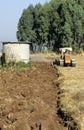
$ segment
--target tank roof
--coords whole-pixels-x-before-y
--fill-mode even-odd
[[[1,42],[4,44],[31,44],[31,42],[29,41],[25,42],[27,41],[20,41],[16,42]]]

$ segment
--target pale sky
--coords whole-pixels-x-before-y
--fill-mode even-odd
[[[23,9],[25,9],[31,4],[35,5],[39,3],[43,4],[50,1],[51,0],[1,0],[0,3],[0,42],[7,41],[7,42],[10,41],[10,42],[17,41],[16,36],[17,26],[19,19],[20,18],[23,11]]]

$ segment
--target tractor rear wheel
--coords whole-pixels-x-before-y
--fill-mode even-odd
[[[76,63],[74,59],[73,58],[71,65],[73,67],[77,66],[76,65]]]
[[[59,63],[60,61],[60,66],[64,66],[64,60],[60,59],[60,60]]]

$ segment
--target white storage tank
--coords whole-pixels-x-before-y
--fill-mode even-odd
[[[3,42],[3,53],[5,53],[5,57],[6,63],[10,62],[14,62],[12,61],[16,62],[23,61],[23,62],[28,63],[29,61],[29,55],[30,51],[29,47],[29,43],[23,42]]]

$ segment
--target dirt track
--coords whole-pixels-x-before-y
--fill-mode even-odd
[[[13,70],[8,71],[0,72],[0,130],[65,130],[65,129],[61,123],[61,122],[56,113],[57,113],[57,102],[58,98],[57,93],[58,93],[56,83],[57,77],[58,79],[58,74],[57,69],[53,68],[49,63],[33,63],[31,69],[26,69],[18,71]]]

